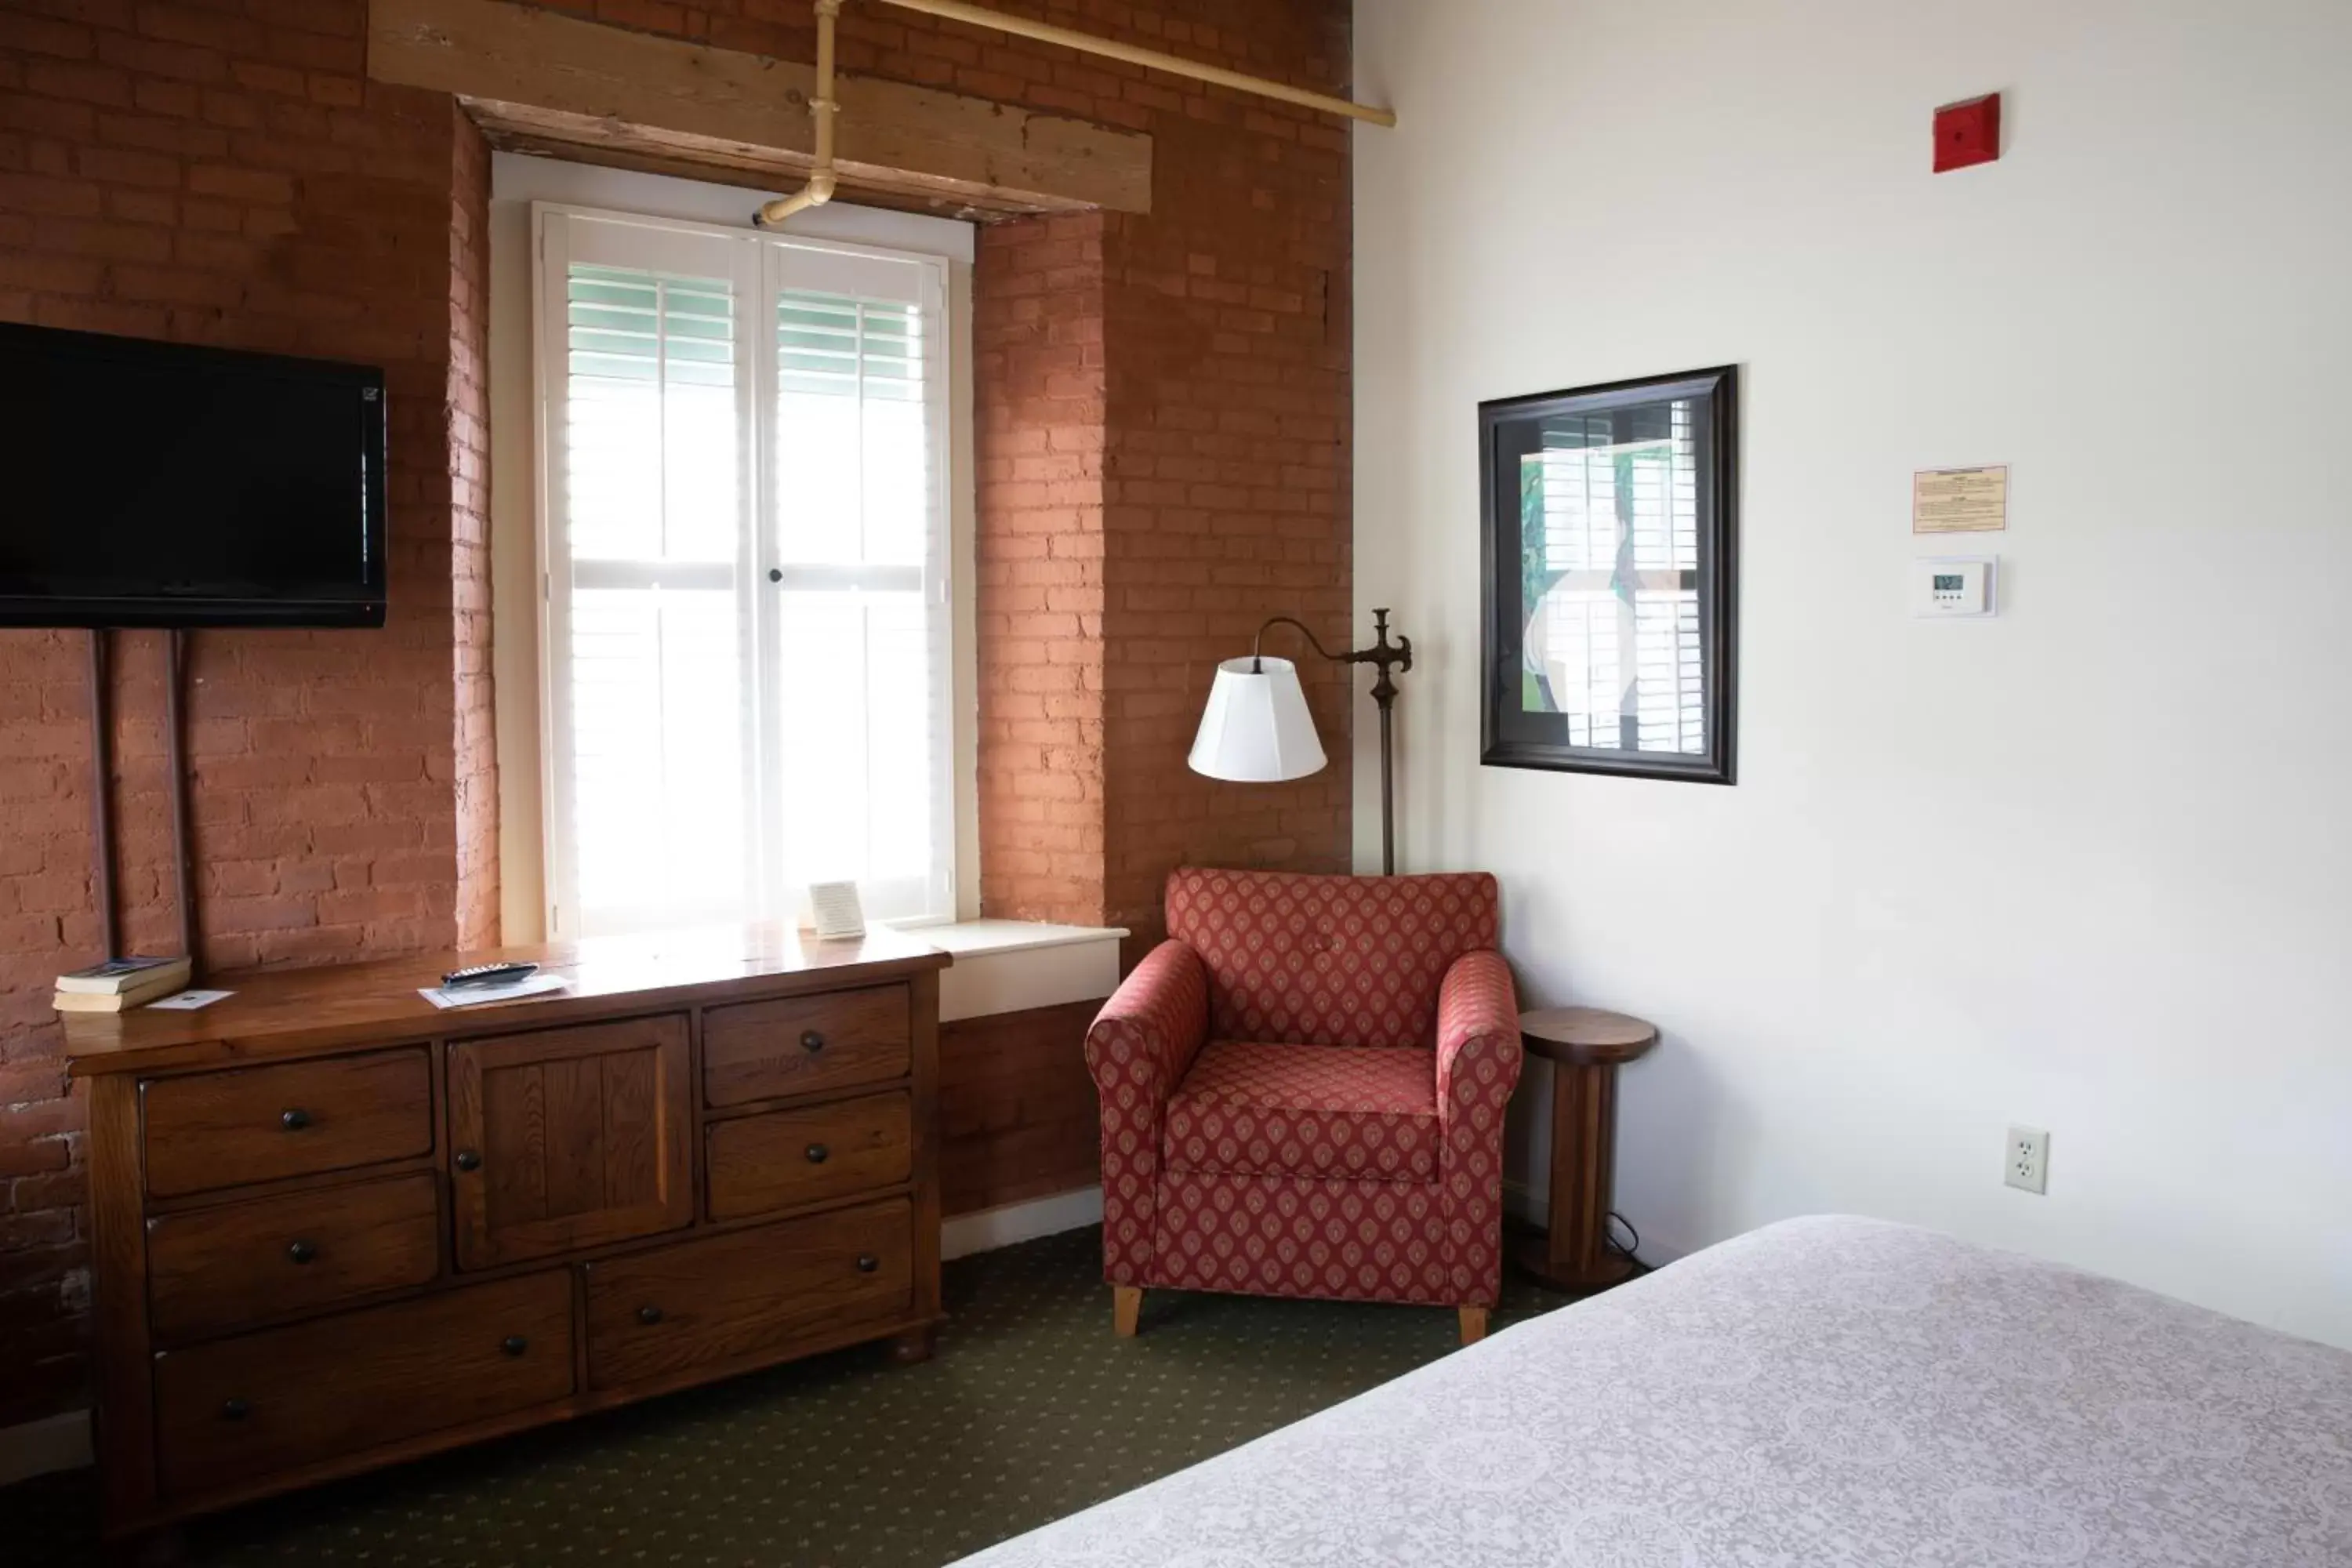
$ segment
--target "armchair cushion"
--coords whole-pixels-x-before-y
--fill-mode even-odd
[[[1434,1067],[1430,1052],[1413,1049],[1213,1041],[1202,1051],[1167,1106],[1163,1160],[1171,1172],[1435,1182],[1438,1174],[1440,1139]]]
[[[1487,873],[1355,877],[1181,868],[1171,873],[1165,892],[1169,934],[1199,952],[1210,979],[1211,1038],[1427,1048],[1434,1042],[1440,980],[1455,957],[1497,945],[1499,900],[1496,880]]]

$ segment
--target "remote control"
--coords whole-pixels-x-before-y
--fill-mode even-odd
[[[445,989],[457,989],[509,984],[525,979],[537,973],[538,964],[527,962],[496,963],[457,969],[444,973],[443,985]]]

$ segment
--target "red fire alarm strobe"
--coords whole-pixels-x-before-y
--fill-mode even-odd
[[[1937,109],[1934,119],[1934,171],[1939,173],[1998,160],[2000,154],[2000,94],[1997,92]]]

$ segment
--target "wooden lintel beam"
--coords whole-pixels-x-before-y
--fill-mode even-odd
[[[814,73],[810,66],[648,35],[500,0],[370,0],[369,75],[376,80],[454,93],[492,133],[791,176],[806,167],[814,144],[808,101]],[[928,205],[961,204],[984,211],[1150,210],[1150,142],[1149,136],[879,79],[840,77],[837,172],[845,184]]]

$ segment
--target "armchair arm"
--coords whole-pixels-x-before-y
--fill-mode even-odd
[[[1147,1110],[1155,1117],[1206,1039],[1208,1021],[1208,979],[1204,962],[1189,944],[1172,939],[1161,942],[1124,981],[1097,1015],[1084,1043],[1087,1064],[1103,1099],[1107,1119],[1116,1097],[1122,1110]]]
[[[1209,985],[1206,966],[1197,952],[1179,940],[1162,942],[1138,965],[1101,1010],[1087,1036],[1084,1057],[1099,1095],[1103,1185],[1105,1276],[1115,1285],[1144,1285],[1150,1279],[1162,1121],[1166,1103],[1205,1041],[1208,1026]]]
[[[1515,989],[1507,964],[1497,952],[1485,949],[1465,953],[1450,966],[1441,984],[1435,1086],[1441,1132],[1440,1171],[1448,1280],[1457,1303],[1490,1307],[1498,1300],[1501,1272],[1501,1212],[1505,1112],[1524,1061]]]
[[[1515,986],[1507,964],[1497,952],[1484,950],[1467,952],[1454,962],[1443,978],[1439,999],[1436,1099],[1450,1148],[1454,1129],[1465,1121],[1500,1131],[1503,1110],[1518,1079],[1523,1058]]]

